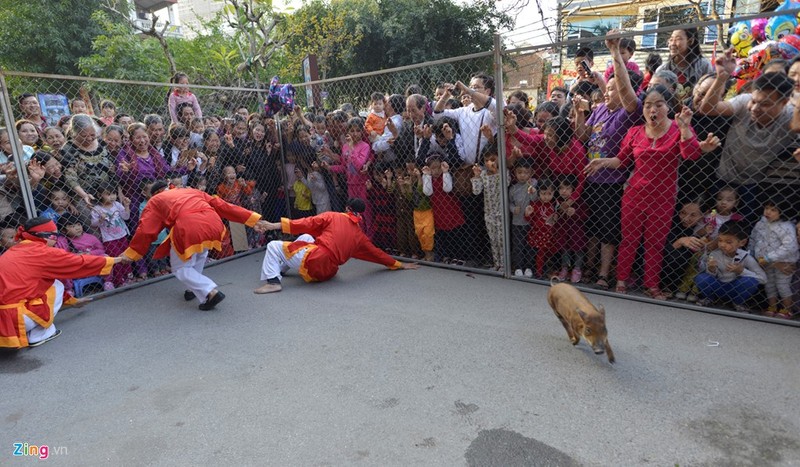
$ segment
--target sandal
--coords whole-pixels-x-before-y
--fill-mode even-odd
[[[619,294],[627,294],[628,291],[625,282],[621,281],[617,281],[616,287],[615,288],[615,292]]]
[[[608,290],[609,288],[608,278],[605,276],[599,276],[596,282],[595,283],[595,287],[596,287],[602,290]]]
[[[657,287],[651,287],[644,290],[645,295],[655,300],[663,301],[667,300],[667,296]]]

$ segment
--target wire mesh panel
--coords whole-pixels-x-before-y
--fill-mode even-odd
[[[649,36],[629,35],[621,41],[585,38],[581,44],[539,54],[537,60],[506,50],[504,71],[511,74],[535,67],[543,84],[529,93],[514,85],[500,97],[490,53],[307,84],[258,89],[192,86],[180,75],[175,84],[145,83],[6,73],[15,122],[9,136],[19,139],[26,157],[36,213],[63,220],[63,248],[81,251],[66,231],[74,225],[104,241],[113,255],[122,246],[111,237],[126,238],[135,230],[153,179],[169,179],[174,185],[194,187],[259,212],[272,221],[343,210],[348,197],[366,200],[363,228],[377,246],[400,257],[504,273],[521,278],[570,281],[619,292],[790,319],[798,309],[798,219],[800,168],[795,155],[800,118],[794,79],[800,78],[800,64],[787,62],[798,51],[770,42],[738,60],[722,60],[716,70],[711,64],[724,55],[699,29],[688,26],[672,32],[668,52]],[[0,206],[4,227],[14,227],[26,214],[2,146],[6,174]],[[263,245],[268,239],[241,225],[232,224],[220,258]],[[168,265],[148,258],[106,280],[110,287],[167,273]]]
[[[328,82],[316,85],[326,108],[335,109],[324,117],[318,116],[310,150],[301,149],[294,141],[288,161],[297,164],[301,171],[297,175],[322,176],[335,188],[329,191],[331,209],[339,209],[347,198],[358,197],[368,201],[363,226],[376,245],[396,255],[463,266],[501,270],[503,266],[503,212],[499,191],[505,190],[497,162],[495,103],[490,97],[494,89],[490,58],[484,57]],[[477,108],[469,99],[477,93]],[[304,90],[298,94],[305,98]]]
[[[599,288],[752,313],[788,318],[798,311],[798,186],[800,167],[794,153],[798,149],[795,79],[800,77],[800,63],[790,60],[799,52],[772,42],[739,59],[726,57],[721,46],[704,43],[703,28],[687,26],[671,32],[669,52],[640,46],[653,44],[640,35],[610,41],[591,39],[557,52],[561,69],[549,76],[548,96],[532,103],[535,113],[526,116],[524,106],[510,105],[506,123],[512,174],[519,172],[511,187],[511,204],[520,217],[512,219],[512,235],[523,254],[512,254],[513,267],[523,274],[530,268],[533,275],[587,283]],[[517,194],[536,192],[523,217],[514,202]]]
[[[156,180],[168,180],[172,185],[196,188],[258,212],[273,220],[288,212],[281,139],[276,118],[263,116],[264,97],[258,90],[211,88],[192,88],[151,83],[134,83],[76,79],[72,77],[46,77],[17,74],[9,77],[8,84],[13,101],[14,129],[26,160],[35,213],[56,220],[61,235],[56,246],[78,253],[118,255],[124,251],[150,195],[150,188]],[[129,266],[117,265],[111,275],[103,278],[102,288],[109,289],[169,273],[166,259],[152,259],[155,243],[148,257]],[[212,253],[212,259],[220,259],[264,244],[267,238],[240,224],[226,224],[228,231],[221,251]],[[9,208],[2,211],[4,227],[13,228],[25,218],[15,184],[11,180],[4,184],[8,191]]]

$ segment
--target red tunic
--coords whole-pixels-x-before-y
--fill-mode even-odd
[[[554,202],[545,203],[540,200],[536,200],[529,204],[533,207],[533,211],[530,216],[525,216],[531,227],[529,231],[527,240],[529,245],[538,250],[540,254],[552,254],[558,251],[559,246],[554,237],[554,230],[556,207]]]
[[[222,218],[252,227],[260,220],[261,215],[238,206],[230,204],[217,197],[213,197],[201,191],[188,188],[181,188],[165,191],[157,194],[148,201],[142,214],[135,234],[124,254],[134,260],[139,260],[147,253],[150,245],[158,236],[162,229],[167,228],[171,229],[168,238],[157,248],[154,259],[169,256],[170,246],[174,247],[180,258],[185,261],[195,254],[207,249],[221,250],[226,231]]]
[[[111,257],[87,255],[76,255],[57,248],[48,247],[45,243],[24,240],[6,251],[0,258],[0,347],[19,348],[28,346],[27,336],[23,316],[27,316],[37,324],[45,328],[51,325],[54,317],[52,310],[55,299],[54,280],[61,278],[78,278],[110,274],[114,261]],[[64,303],[69,304],[75,300],[65,294]]]
[[[287,258],[292,256],[303,247],[309,248],[300,265],[299,272],[306,282],[330,280],[336,274],[340,265],[352,258],[381,264],[391,269],[398,269],[403,265],[372,244],[359,225],[359,217],[344,213],[326,212],[315,216],[293,220],[281,218],[282,232],[294,235],[309,234],[315,238],[315,243],[308,243],[303,241],[285,242],[284,247]]]

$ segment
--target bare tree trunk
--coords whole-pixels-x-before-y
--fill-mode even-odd
[[[158,17],[151,12],[151,24],[149,29],[140,26],[125,13],[117,9],[112,0],[106,0],[106,3],[100,6],[127,22],[133,29],[145,35],[155,38],[159,42],[168,64],[170,71],[170,76],[174,76],[177,72],[177,68],[170,49],[165,37],[165,34],[170,24],[169,20],[165,21],[164,27],[159,32],[156,28]]]

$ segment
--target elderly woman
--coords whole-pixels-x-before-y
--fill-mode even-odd
[[[92,193],[102,184],[109,183],[116,185],[116,179],[114,171],[114,165],[105,148],[98,140],[99,128],[90,116],[83,114],[77,114],[71,118],[68,131],[68,141],[61,149],[62,162],[65,167],[65,177],[70,188],[83,203],[83,207],[87,210],[95,199]]]

